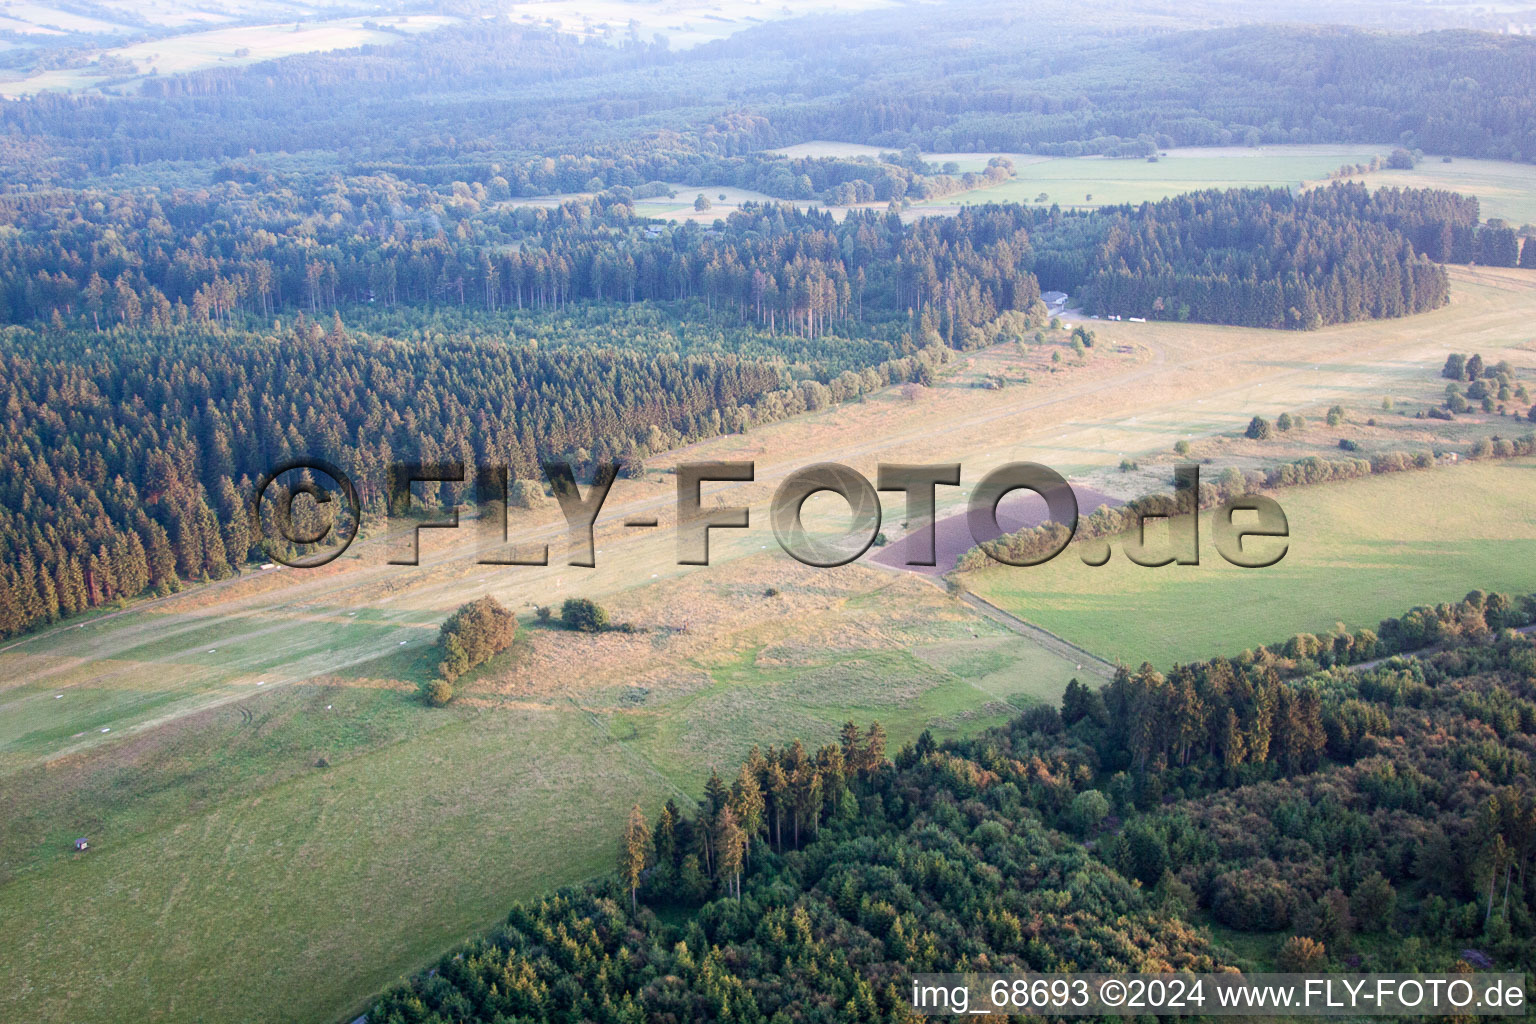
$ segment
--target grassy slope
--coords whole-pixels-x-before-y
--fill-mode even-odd
[[[697,793],[710,766],[732,764],[753,742],[829,741],[843,720],[881,718],[898,744],[930,725],[944,735],[998,723],[1021,701],[1058,698],[1072,667],[960,609],[937,589],[906,577],[856,569],[859,591],[809,616],[793,604],[686,661],[691,673],[674,681],[653,674],[637,699],[635,666],[610,668],[598,653],[568,691],[533,694],[495,680],[470,683],[468,704],[433,713],[414,702],[409,685],[394,680],[428,672],[426,648],[182,718],[124,741],[11,771],[0,802],[8,828],[0,840],[0,914],[13,924],[0,935],[0,1018],[159,1021],[313,1021],[341,1017],[366,993],[423,964],[464,934],[495,922],[511,902],[609,869],[618,822],[635,799],[652,808],[681,790]],[[517,658],[531,661],[540,647],[584,641],[532,629]],[[73,834],[91,835],[95,849],[83,857],[66,852]],[[984,645],[987,656],[958,649],[961,637]],[[81,699],[79,712],[94,723],[100,711]]]
[[[1089,569],[1072,551],[1045,566],[1032,568],[997,567],[966,576],[974,592],[1104,657],[1134,664],[1148,659],[1160,667],[1287,638],[1297,632],[1327,633],[1339,620],[1351,628],[1370,626],[1413,605],[1457,599],[1473,588],[1529,593],[1536,585],[1536,462],[1520,460],[1477,464],[1277,492],[1290,523],[1290,549],[1280,564],[1264,569],[1233,568],[1216,554],[1207,515],[1203,516],[1201,565],[1146,569],[1130,563],[1118,550],[1108,566]]]

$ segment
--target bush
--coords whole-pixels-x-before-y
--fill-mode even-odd
[[[511,645],[514,638],[517,624],[513,614],[492,597],[487,596],[461,606],[442,625],[438,642],[443,656],[438,669],[442,677],[450,683]]]
[[[454,696],[453,686],[446,679],[438,678],[427,683],[423,690],[423,696],[426,702],[433,707],[442,707],[451,701]]]
[[[536,606],[536,616],[542,622],[548,622],[552,617],[552,609],[548,606]]]
[[[1325,945],[1315,940],[1304,936],[1293,936],[1285,942],[1277,956],[1276,969],[1283,973],[1314,973],[1322,971],[1327,966],[1327,957]]]
[[[1287,413],[1282,413],[1277,419],[1275,426],[1280,432],[1287,432],[1292,429],[1293,423],[1291,416]]]
[[[563,603],[561,617],[565,628],[577,631],[594,633],[603,631],[608,625],[608,614],[602,607],[585,598],[569,598]]]
[[[1345,416],[1345,412],[1341,405],[1334,405],[1327,411],[1326,421],[1328,426],[1337,426],[1343,423]]]
[[[1345,439],[1340,439],[1338,445],[1340,449],[1348,451],[1355,451],[1359,450],[1360,446],[1356,441]]]
[[[509,485],[508,502],[512,507],[523,509],[532,509],[540,506],[546,501],[546,495],[542,486],[535,481],[527,480],[515,480]]]
[[[1269,421],[1256,415],[1250,422],[1245,433],[1247,438],[1257,440],[1267,440],[1271,435],[1271,426]]]

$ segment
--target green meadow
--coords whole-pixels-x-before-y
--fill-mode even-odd
[[[699,794],[710,768],[732,766],[753,744],[828,743],[846,719],[886,724],[893,749],[928,728],[945,737],[999,723],[1030,701],[1057,701],[1074,666],[963,608],[936,587],[870,569],[833,609],[792,610],[674,664],[659,651],[649,672],[616,670],[606,684],[583,675],[532,692],[498,682],[549,635],[527,627],[514,648],[464,681],[465,699],[439,711],[420,704],[413,684],[432,673],[432,649],[425,642],[289,686],[270,686],[145,729],[57,757],[57,738],[170,707],[180,698],[226,684],[164,635],[118,656],[123,670],[110,687],[55,674],[0,694],[20,712],[0,745],[0,1020],[316,1022],[351,1018],[365,1009],[357,1000],[428,963],[463,936],[492,927],[513,903],[610,870],[622,818],[637,799],[653,813],[663,800]],[[236,617],[210,621],[164,616],[166,634],[195,625],[198,648],[264,664],[257,639],[237,640]],[[398,627],[345,619],[316,622],[304,631],[306,645],[392,646]],[[0,655],[11,670],[58,665],[74,640],[67,632]],[[69,849],[77,834],[93,842],[85,856]]]
[[[1134,665],[1148,659],[1160,668],[1285,639],[1299,632],[1327,633],[1340,622],[1350,629],[1369,627],[1412,606],[1459,599],[1472,589],[1521,593],[1536,591],[1536,462],[1528,459],[1463,465],[1275,492],[1288,518],[1290,537],[1284,559],[1269,568],[1245,569],[1229,565],[1215,550],[1209,512],[1201,515],[1201,562],[1195,566],[1140,567],[1125,558],[1117,537],[1111,562],[1097,569],[1084,565],[1075,546],[1053,561],[1030,569],[999,566],[963,576],[966,586],[989,601],[1107,659]],[[1159,538],[1155,525],[1147,530],[1149,542]]]

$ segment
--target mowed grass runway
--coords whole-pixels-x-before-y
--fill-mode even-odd
[[[987,600],[1105,658],[1134,666],[1146,660],[1159,668],[1283,640],[1299,632],[1328,633],[1341,621],[1348,628],[1370,627],[1413,606],[1456,600],[1472,589],[1518,593],[1536,592],[1536,461],[1523,459],[1462,465],[1275,492],[1287,515],[1291,535],[1287,554],[1276,566],[1254,569],[1235,568],[1216,553],[1208,513],[1202,515],[1200,565],[1145,568],[1128,561],[1117,538],[1111,562],[1097,569],[1084,565],[1075,546],[1047,565],[1025,568],[1000,566],[965,575],[966,586]]]

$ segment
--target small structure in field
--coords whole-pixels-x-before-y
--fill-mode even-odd
[[[76,839],[73,844],[75,852],[82,852],[87,850],[89,846],[87,838],[82,837]]]

